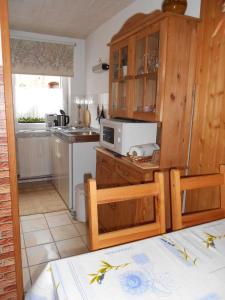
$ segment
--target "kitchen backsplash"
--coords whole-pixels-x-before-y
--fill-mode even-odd
[[[84,96],[80,96],[82,95],[76,96],[80,98],[89,97],[93,98],[93,103],[88,105],[88,108],[91,114],[91,127],[98,128],[99,128],[99,123],[97,117],[97,108],[99,104],[100,111],[100,113],[103,107],[104,109],[104,114],[107,119],[108,117],[108,110],[109,94],[107,93],[101,93],[103,94]],[[79,115],[79,111],[78,106],[75,102],[76,95],[72,97],[71,105],[69,105],[69,111],[70,121],[69,126],[76,126],[78,125]],[[37,130],[46,128],[46,127],[45,123],[21,123],[15,122],[15,127],[16,131],[21,130]],[[83,117],[84,105],[82,105],[80,113],[80,117],[82,123],[83,121]]]
[[[108,104],[109,94],[107,93],[101,93],[103,94],[85,96],[85,98],[89,98],[90,96],[93,100],[93,103],[88,105],[88,108],[91,114],[91,127],[98,128],[99,128],[99,123],[97,119],[97,110],[98,104],[101,112],[103,105],[105,117],[107,118],[108,116]],[[70,113],[71,117],[71,120],[70,125],[72,126],[76,126],[78,125],[79,117],[79,113],[78,104],[74,103],[73,101],[72,108]],[[82,123],[83,121],[83,114],[84,106],[82,105],[80,113],[80,117]],[[76,96],[82,98],[84,98],[84,96],[83,96]],[[74,100],[76,97],[73,97]]]

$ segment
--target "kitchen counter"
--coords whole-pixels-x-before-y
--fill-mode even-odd
[[[23,138],[40,137],[46,137],[51,136],[51,131],[48,129],[37,129],[31,130],[27,129],[29,130],[18,130],[16,133],[16,138]]]
[[[75,143],[91,142],[95,142],[99,141],[100,137],[99,133],[96,129],[92,128],[74,128],[76,129],[70,128],[60,129],[54,128],[56,129],[51,129],[52,133],[64,141],[70,144]]]
[[[169,170],[167,169],[163,170],[156,165],[149,163],[139,163],[131,161],[128,157],[119,156],[101,147],[96,147],[96,180],[98,189],[119,186],[125,186],[144,183],[153,181],[155,172],[159,170],[164,173],[165,183],[165,194],[166,218],[167,228],[171,228],[170,221],[170,200],[169,177]],[[150,197],[145,197],[131,202],[127,202],[122,205],[119,203],[101,205],[99,208],[99,215],[100,229],[104,232],[126,228],[132,225],[138,225],[150,222],[154,219],[154,199]]]
[[[16,137],[19,138],[43,137],[47,137],[52,135],[52,134],[58,137],[64,141],[70,144],[75,143],[90,142],[94,142],[99,141],[99,133],[97,129],[91,128],[86,128],[64,127],[66,128],[60,127],[53,127],[49,129],[41,129],[35,130],[37,129],[31,130],[20,130],[16,132]]]

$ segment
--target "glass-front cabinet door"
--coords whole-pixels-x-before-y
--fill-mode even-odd
[[[135,69],[134,80],[135,81],[134,88],[134,110],[133,112],[134,118],[141,119],[145,120],[160,121],[160,99],[158,99],[158,80],[160,57],[160,32],[159,27],[152,27],[151,30],[147,30],[141,33],[136,35],[135,46]]]
[[[118,117],[130,117],[130,111],[131,111],[129,103],[130,99],[129,100],[128,90],[130,85],[130,81],[131,77],[129,75],[130,70],[129,63],[130,58],[129,57],[129,44],[127,40],[118,44],[112,47],[111,46],[110,61],[110,115]]]

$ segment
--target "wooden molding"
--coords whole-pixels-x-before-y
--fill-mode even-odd
[[[119,32],[114,35],[111,40],[108,46],[114,44],[131,35],[137,32],[141,29],[159,21],[160,20],[169,16],[174,16],[178,18],[193,20],[198,20],[198,19],[194,17],[181,15],[168,12],[163,12],[159,10],[156,10],[148,14],[140,13],[138,13],[129,18],[124,24],[119,31]]]
[[[201,21],[199,25],[196,76],[196,91],[192,135],[191,149],[190,152],[189,175],[196,174],[214,173],[219,171],[219,164],[225,164],[225,129],[224,125],[225,115],[225,54],[225,38],[224,29],[220,30],[213,38],[213,34],[218,24],[222,19],[222,6],[223,0],[211,1],[213,0],[201,0]],[[201,192],[197,191],[190,192],[186,204],[187,213],[198,209],[203,210],[212,207],[218,207],[219,203],[219,192],[215,189],[207,193],[203,189]],[[198,201],[199,197],[204,197],[204,201],[200,205]]]
[[[6,0],[0,0],[0,20],[1,28],[2,48],[3,68],[4,90],[5,98],[6,120],[7,135],[8,145],[9,167],[10,184],[11,198],[12,216],[14,243],[14,250],[16,269],[16,278],[17,298],[18,300],[23,299],[23,291],[22,270],[21,255],[20,234],[19,209],[17,183],[16,159],[15,136],[14,128],[13,107],[12,96],[11,67],[9,34],[8,21],[8,9]]]

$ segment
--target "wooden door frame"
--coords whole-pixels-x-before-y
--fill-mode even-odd
[[[21,255],[20,232],[19,211],[18,190],[17,179],[16,156],[15,136],[14,123],[13,107],[12,94],[12,80],[10,46],[9,34],[8,15],[8,0],[0,0],[0,22],[1,34],[2,48],[3,70],[4,90],[5,104],[6,120],[6,124],[8,147],[9,180],[10,180],[11,203],[12,217],[13,232],[14,246],[15,268],[16,274],[16,281],[17,299],[19,300],[23,299],[23,291],[22,268]]]

